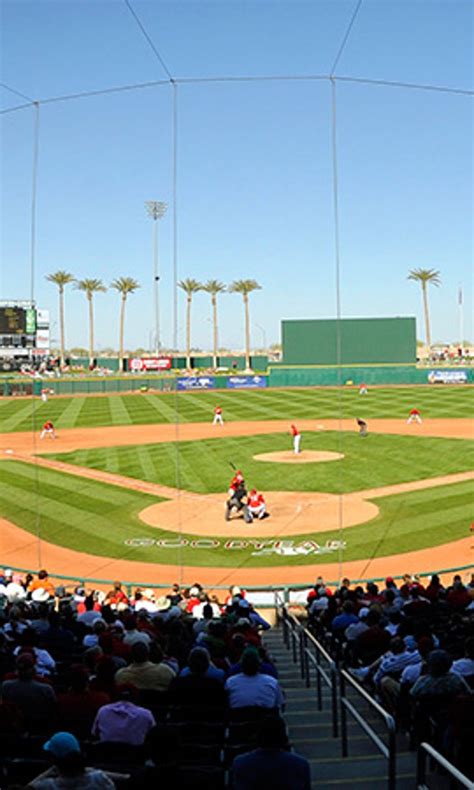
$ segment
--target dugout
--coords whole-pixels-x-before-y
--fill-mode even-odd
[[[416,321],[414,317],[396,317],[392,318],[361,318],[329,319],[282,320],[282,366],[303,366],[307,365],[326,366],[380,364],[399,365],[416,364]]]

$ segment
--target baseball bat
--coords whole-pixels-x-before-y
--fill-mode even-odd
[[[236,471],[237,469],[237,468],[233,462],[229,461],[228,462],[232,469]]]

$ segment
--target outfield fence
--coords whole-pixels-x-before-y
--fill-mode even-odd
[[[53,390],[55,395],[115,394],[146,391],[159,392],[168,392],[177,390],[196,391],[206,390],[301,387],[330,387],[358,385],[364,383],[370,386],[437,385],[457,385],[474,383],[474,370],[468,367],[444,368],[418,368],[414,366],[384,365],[364,366],[292,366],[270,365],[266,373],[248,375],[238,372],[228,375],[209,375],[196,373],[196,377],[159,374],[152,375],[98,376],[44,379],[5,378],[0,381],[0,397],[40,395],[43,387]]]

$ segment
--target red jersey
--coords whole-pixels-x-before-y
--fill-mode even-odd
[[[49,430],[54,429],[53,423],[51,421],[47,421],[43,426],[43,430]]]
[[[230,486],[231,489],[236,490],[243,481],[244,479],[242,473],[238,470],[231,481]]]
[[[411,410],[410,411],[410,415],[419,415],[420,413],[418,409],[414,408]]]
[[[262,494],[257,492],[250,493],[250,494],[248,498],[248,505],[251,507],[256,508],[265,503],[265,502],[264,498]]]
[[[220,406],[216,406],[214,410],[215,415],[221,415],[222,413],[222,408]]]
[[[299,435],[299,432],[297,428],[293,423],[291,426],[291,431],[293,436],[295,436]]]

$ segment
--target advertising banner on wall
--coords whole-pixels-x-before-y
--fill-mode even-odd
[[[227,387],[231,389],[263,388],[267,387],[267,376],[262,376],[254,375],[252,376],[229,376],[227,380]]]
[[[40,308],[37,308],[37,329],[47,329],[50,325],[50,317],[49,310]]]
[[[49,350],[50,346],[50,334],[49,329],[38,329],[36,335],[36,349],[44,349]]]
[[[211,376],[201,376],[199,377],[185,377],[177,378],[177,390],[192,390],[215,389],[215,378]]]
[[[145,358],[137,358],[129,359],[129,370],[133,372],[144,372],[168,370],[171,369],[172,364],[171,357],[149,357]]]
[[[428,373],[428,382],[434,384],[463,384],[468,382],[467,372],[464,370],[433,370]]]

